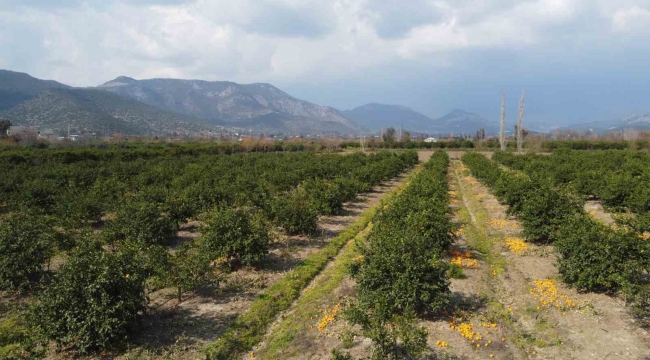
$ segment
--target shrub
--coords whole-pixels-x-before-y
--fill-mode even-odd
[[[200,250],[201,254],[205,254],[213,260],[222,257],[231,261],[233,260],[248,266],[262,262],[268,252],[270,240],[269,231],[261,215],[250,208],[239,208],[235,209],[222,207],[217,207],[206,216],[201,227]]]
[[[179,302],[182,301],[182,294],[186,291],[192,291],[213,283],[218,285],[219,277],[216,269],[211,266],[212,262],[208,256],[204,253],[198,247],[185,243],[170,257],[169,268],[165,275],[166,285],[177,288],[177,297]]]
[[[527,239],[540,240],[553,240],[553,234],[565,217],[572,217],[583,212],[579,204],[573,200],[568,194],[561,194],[550,186],[537,181],[533,183],[533,189],[528,194],[523,203],[519,216],[524,228],[523,234]]]
[[[128,201],[116,211],[115,218],[107,222],[104,232],[107,241],[112,243],[117,240],[122,241],[139,242],[152,245],[157,244],[166,244],[170,238],[176,234],[177,228],[173,219],[168,215],[162,213],[154,203],[135,201]]]
[[[28,285],[31,278],[40,272],[44,263],[48,261],[53,254],[53,247],[56,233],[43,217],[29,214],[20,213],[8,215],[0,224],[0,290],[19,290]]]
[[[322,214],[329,215],[339,214],[343,208],[344,194],[342,188],[338,182],[312,179],[304,181],[302,185],[307,193],[308,192],[312,200],[313,205],[318,212]]]
[[[646,242],[640,241],[634,233],[624,230],[614,230],[592,219],[586,215],[567,217],[557,231],[555,245],[562,256],[558,261],[558,268],[565,282],[582,290],[603,291],[613,292],[627,286],[639,283],[641,274],[648,265],[648,259],[650,259],[649,248]]]
[[[290,234],[315,234],[318,229],[317,220],[318,212],[311,200],[311,198],[304,188],[300,187],[293,190],[287,194],[274,199],[271,206],[272,216],[274,220],[279,226],[283,227],[286,232]]]
[[[62,266],[54,277],[51,285],[39,296],[38,301],[30,311],[30,322],[47,338],[53,340],[60,345],[76,347],[81,353],[96,349],[103,349],[123,342],[140,314],[146,309],[147,301],[145,294],[145,277],[137,256],[133,251],[125,250],[114,253],[105,252],[91,240],[81,243],[70,255],[69,262]]]
[[[426,350],[427,329],[417,326],[416,317],[412,313],[404,315],[391,314],[389,318],[387,318],[379,313],[390,314],[392,313],[381,305],[370,310],[357,306],[350,307],[346,312],[346,316],[350,322],[360,325],[364,336],[371,339],[373,343],[373,352],[370,359],[376,360],[417,358],[423,354]]]

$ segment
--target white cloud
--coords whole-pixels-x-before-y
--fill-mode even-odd
[[[614,30],[620,32],[628,32],[638,30],[649,30],[650,22],[650,10],[645,9],[637,6],[634,6],[629,8],[617,10],[613,15],[612,20],[612,25]]]
[[[303,83],[336,81],[364,69],[377,68],[400,62],[429,62],[434,66],[453,66],[453,54],[470,50],[531,48],[542,49],[550,44],[576,42],[610,35],[611,30],[631,34],[640,32],[650,20],[650,12],[643,7],[646,1],[623,0],[625,8],[613,9],[610,0],[539,0],[523,2],[512,0],[420,0],[406,3],[394,0],[213,0],[177,1],[167,0],[125,1],[67,1],[66,6],[58,7],[54,1],[39,0],[40,5],[28,6],[14,0],[0,7],[0,66],[76,85],[95,85],[119,75],[139,77],[174,77],[230,80],[241,82],[272,81]],[[598,27],[601,21],[611,22],[611,29]]]

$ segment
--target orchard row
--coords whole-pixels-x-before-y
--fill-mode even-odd
[[[127,338],[134,325],[148,308],[148,293],[163,288],[175,287],[180,295],[207,285],[217,286],[224,274],[241,265],[263,265],[275,228],[281,228],[288,233],[313,233],[317,231],[317,215],[340,213],[344,202],[354,199],[357,194],[401,173],[419,161],[416,152],[341,155],[307,153],[258,153],[215,156],[203,153],[178,155],[164,154],[148,157],[100,157],[66,162],[55,156],[46,156],[26,161],[3,161],[0,167],[6,176],[0,179],[1,199],[6,203],[0,223],[0,290],[14,292],[27,291],[35,300],[22,320],[30,331],[66,347],[71,346],[82,352],[111,347]],[[169,245],[180,224],[192,218],[202,219],[199,239],[184,243],[170,251]],[[65,263],[55,272],[45,272],[43,266],[55,255]]]
[[[581,290],[596,291],[603,291],[611,293],[624,292],[632,299],[645,303],[649,293],[644,279],[650,268],[650,242],[644,239],[637,229],[625,226],[613,228],[594,219],[583,211],[584,199],[569,187],[563,187],[559,181],[549,181],[548,179],[557,179],[560,173],[550,172],[547,177],[533,171],[528,174],[518,171],[505,169],[498,164],[477,153],[468,153],[461,158],[475,177],[486,184],[501,202],[509,206],[508,213],[517,216],[524,228],[524,235],[528,241],[540,241],[554,244],[560,255],[557,264],[564,282]],[[502,153],[497,153],[494,157],[510,164],[524,164],[525,159],[541,159],[524,167],[528,169],[534,169],[536,164],[544,164],[543,157],[528,156],[514,159]],[[600,177],[609,177],[608,173],[602,172]]]

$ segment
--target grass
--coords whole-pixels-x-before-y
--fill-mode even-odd
[[[490,216],[484,207],[472,196],[467,196],[459,211],[459,216],[461,220],[465,225],[466,237],[469,245],[480,252],[483,258],[498,275],[504,272],[507,264],[505,258],[494,250],[495,245],[503,240],[503,235],[497,235],[489,236],[487,226]],[[456,170],[457,178],[457,183],[460,193],[469,193],[470,191],[465,183],[459,177],[466,174],[459,174]],[[470,212],[470,208],[475,219],[473,222]]]
[[[462,267],[457,265],[458,264],[450,264],[449,269],[447,273],[448,277],[454,279],[462,279],[466,278],[466,276]]]
[[[311,255],[281,280],[255,299],[249,310],[238,318],[221,337],[207,347],[205,352],[208,359],[233,359],[248,351],[261,341],[266,332],[268,326],[274,322],[278,314],[288,309],[297,298],[301,296],[301,291],[323,270],[329,261],[337,255],[342,248],[368,226],[379,207],[404,187],[398,186],[386,195],[383,200],[362,214],[355,222],[334,238],[323,248]],[[282,333],[280,337],[286,341],[296,334],[288,331]],[[417,169],[407,178],[406,185],[416,173]]]
[[[291,315],[287,318],[273,331],[269,337],[264,351],[259,354],[262,358],[276,358],[280,351],[292,349],[286,345],[299,336],[303,336],[308,324],[314,325],[318,320],[319,315],[319,309],[323,307],[327,303],[335,301],[333,293],[347,274],[354,257],[357,254],[355,246],[351,245],[356,241],[363,240],[372,226],[370,224],[366,229],[350,242],[343,251],[337,258],[332,266],[325,270],[322,275],[323,280],[314,285],[314,287],[305,291],[296,304]],[[288,353],[281,357],[290,357],[295,354]],[[298,352],[302,350],[294,347],[293,351]]]

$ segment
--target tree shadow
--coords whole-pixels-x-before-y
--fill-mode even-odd
[[[162,309],[154,314],[145,316],[133,332],[134,336],[131,341],[131,345],[160,355],[168,351],[170,347],[182,342],[183,346],[198,346],[216,339],[227,330],[228,326],[234,322],[238,316],[237,314],[224,314],[217,312],[195,314],[190,310],[178,307]]]

